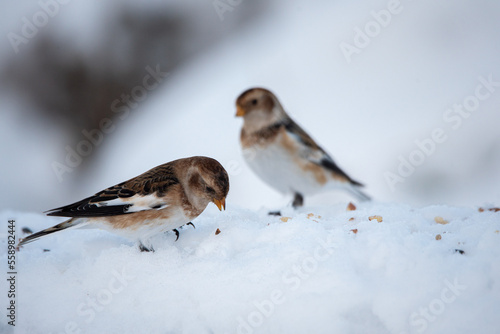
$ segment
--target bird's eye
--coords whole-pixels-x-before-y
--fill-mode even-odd
[[[212,188],[208,186],[207,185],[206,190],[208,193],[215,193],[215,190]]]
[[[257,99],[252,99],[251,102],[251,104],[255,106],[255,104],[256,106],[258,102]]]

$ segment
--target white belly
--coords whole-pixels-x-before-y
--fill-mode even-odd
[[[180,227],[188,223],[191,219],[185,215],[183,211],[179,208],[170,212],[170,218],[162,218],[146,219],[137,224],[129,227],[119,228],[105,220],[100,221],[97,217],[94,220],[96,227],[106,230],[131,240],[140,240],[145,244],[151,238],[157,235],[160,235],[166,232]],[[123,219],[127,219],[127,215],[123,215]]]
[[[269,185],[284,194],[288,194],[298,192],[304,195],[311,195],[320,192],[324,188],[322,184],[318,182],[313,173],[305,171],[300,167],[300,163],[308,163],[305,161],[300,161],[300,158],[294,157],[280,145],[274,143],[262,148],[256,145],[253,148],[243,149],[243,155],[247,164],[259,177]]]

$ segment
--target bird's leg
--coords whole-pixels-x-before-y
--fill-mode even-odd
[[[303,195],[297,192],[296,192],[294,196],[294,199],[292,203],[292,207],[295,209],[297,209],[299,207],[303,206],[304,200]]]
[[[154,248],[152,246],[148,247],[146,247],[140,240],[139,243],[139,248],[141,252],[154,252]]]
[[[185,225],[190,225],[194,227],[192,228],[196,228],[194,224],[191,222],[189,222]]]
[[[297,209],[299,207],[303,206],[304,200],[303,195],[297,192],[295,193],[294,194],[294,198],[292,203],[292,207],[295,209]],[[271,211],[267,213],[269,214],[267,215],[276,216],[281,216],[281,212],[279,211]]]

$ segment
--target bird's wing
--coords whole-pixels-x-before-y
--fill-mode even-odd
[[[352,184],[358,186],[363,186],[362,184],[352,179],[342,170],[337,165],[328,153],[319,146],[300,126],[291,119],[288,119],[284,124],[287,133],[299,143],[299,154],[304,158],[313,163],[321,166],[331,171],[337,175],[345,179]]]
[[[162,209],[169,205],[165,195],[174,188],[172,187],[180,183],[175,174],[171,165],[168,163],[154,168],[134,178],[103,190],[94,195],[69,205],[53,209],[46,212],[50,216],[77,217],[95,217],[110,216],[128,214],[140,211]]]

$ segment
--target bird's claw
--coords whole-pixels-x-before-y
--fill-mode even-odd
[[[154,252],[154,248],[152,246],[148,248],[149,247],[146,247],[142,242],[140,243],[139,244],[139,248],[141,252]]]

